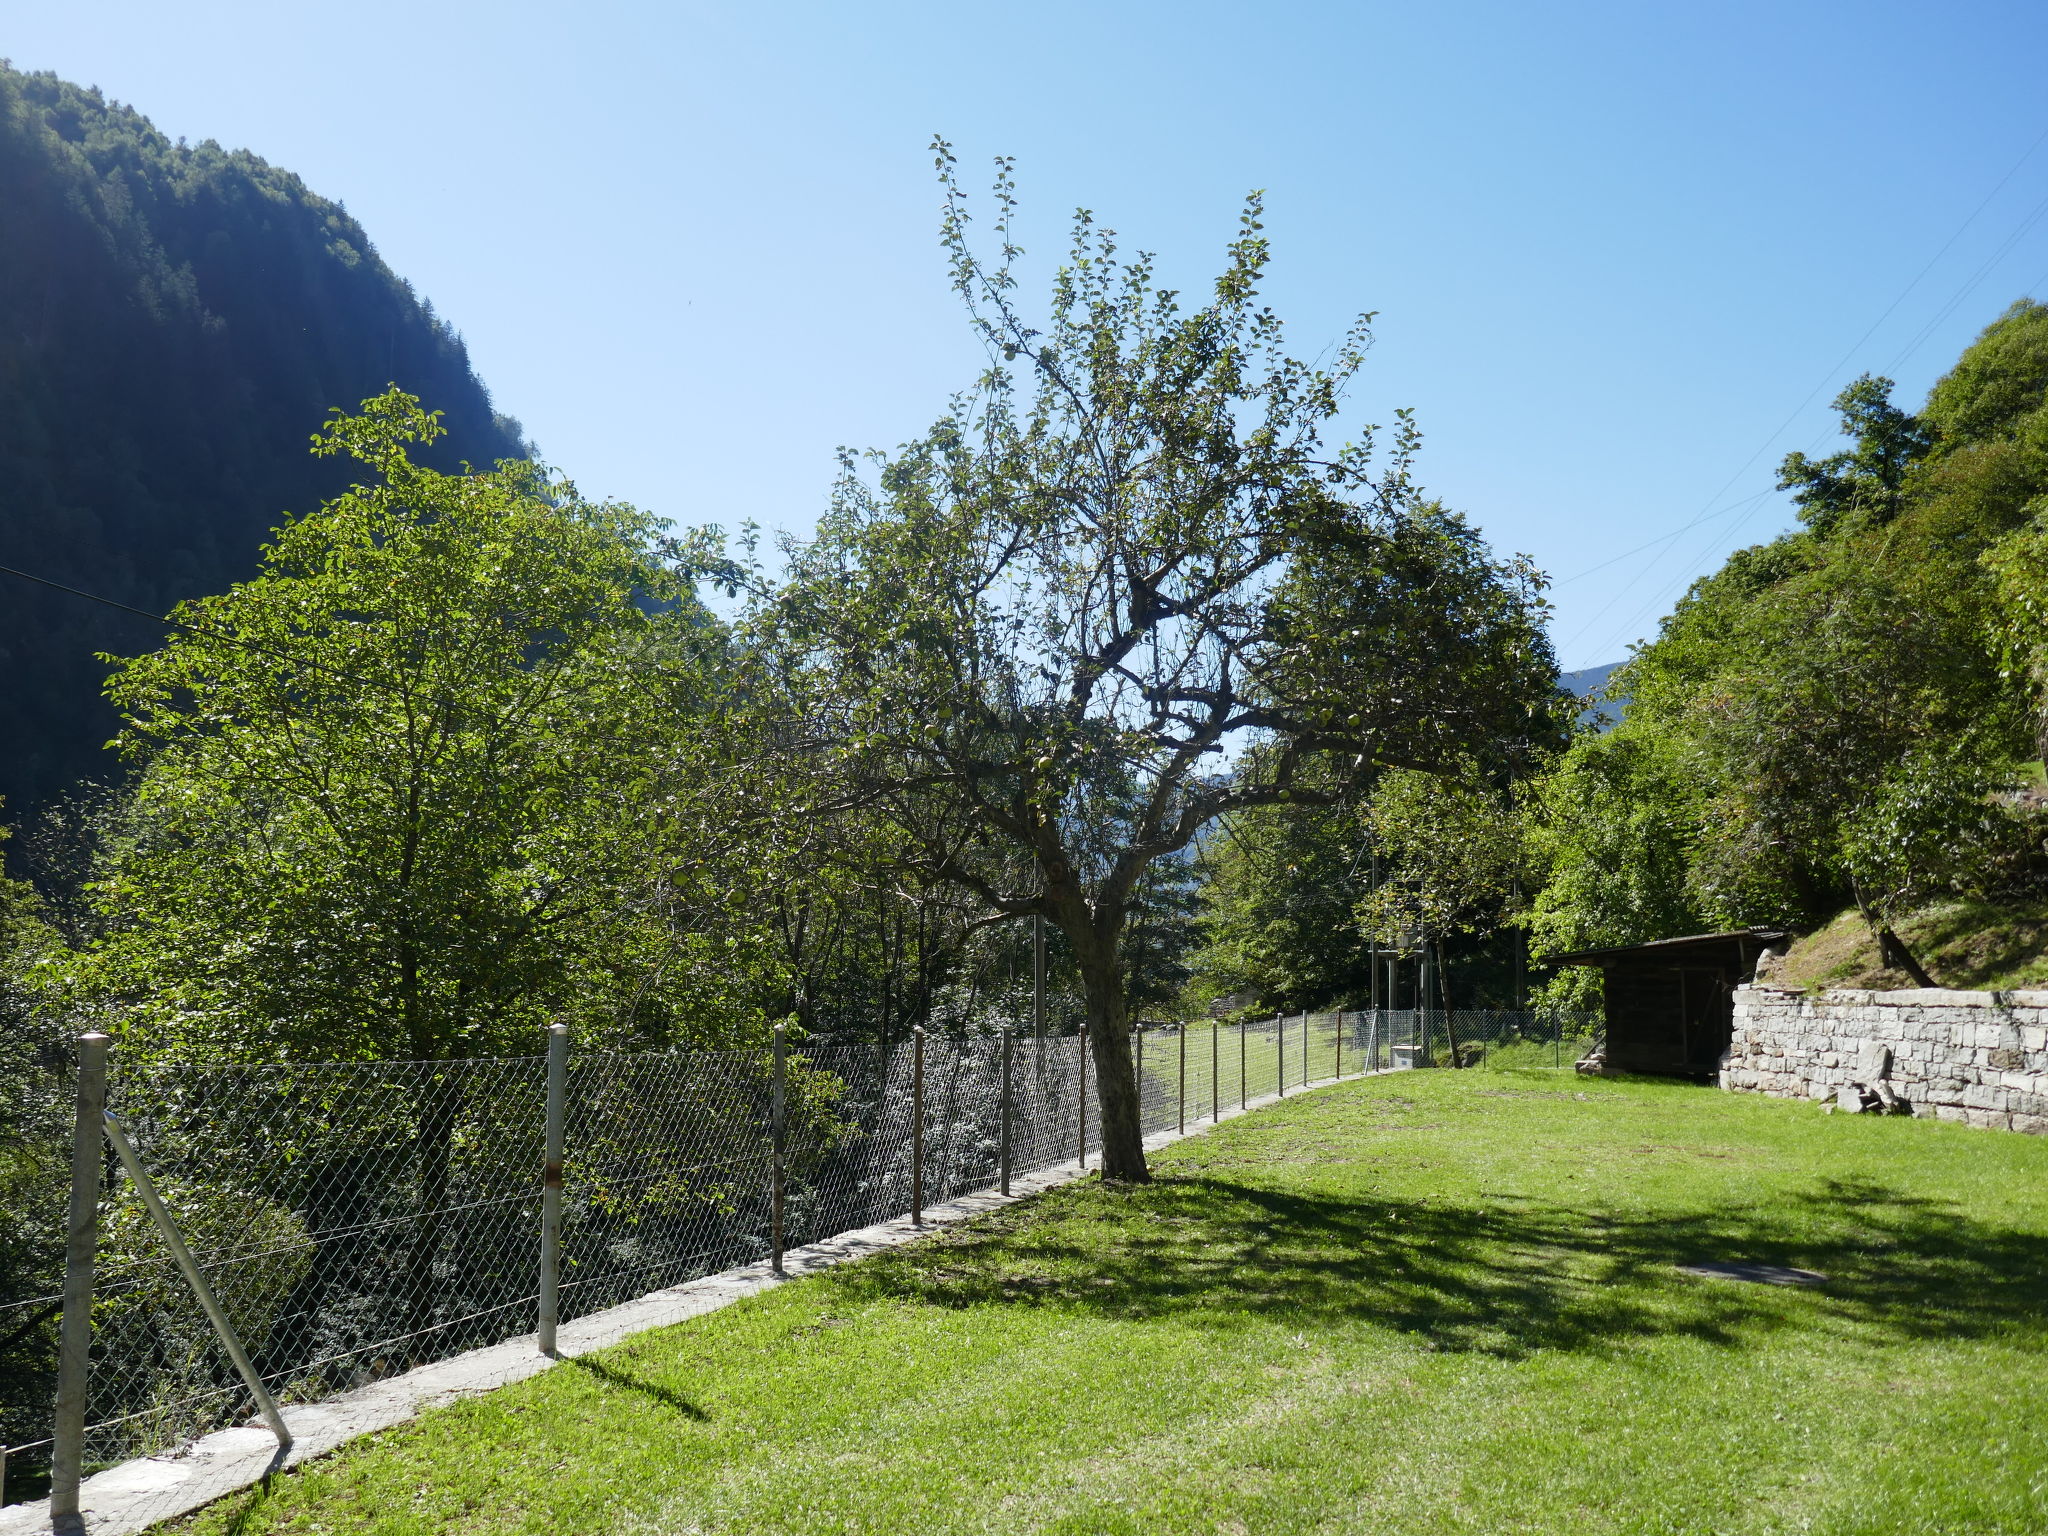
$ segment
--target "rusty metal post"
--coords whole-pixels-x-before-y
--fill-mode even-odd
[[[913,1030],[913,1167],[912,1217],[914,1225],[923,1226],[924,1196],[924,1099],[925,1033],[922,1026],[915,1026]]]
[[[91,1031],[79,1037],[72,1170],[67,1229],[57,1392],[54,1418],[50,1512],[53,1525],[63,1520],[75,1527],[79,1521],[93,1295],[102,1163],[102,1129],[110,1036]]]
[[[544,1139],[541,1202],[541,1242],[537,1342],[540,1353],[553,1358],[557,1353],[566,1085],[569,1033],[567,1025],[555,1024],[547,1028],[544,1100]]]
[[[784,1273],[785,1232],[784,1228],[786,1155],[786,1058],[785,1025],[777,1023],[772,1032],[773,1063],[771,1138],[772,1142],[771,1239],[771,1267],[777,1275]]]

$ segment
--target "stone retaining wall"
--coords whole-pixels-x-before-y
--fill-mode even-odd
[[[1818,994],[1763,985],[1735,991],[1732,1045],[1723,1059],[1720,1083],[1726,1089],[1826,1100],[1860,1088],[1910,1114],[2048,1135],[2048,991],[1987,992],[1946,990],[1834,991]]]

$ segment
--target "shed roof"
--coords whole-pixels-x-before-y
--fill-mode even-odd
[[[1630,946],[1586,950],[1548,958],[1550,964],[1604,965],[1615,960],[1631,957],[1681,964],[1688,960],[1705,961],[1733,946],[1742,965],[1741,951],[1752,945],[1759,947],[1788,938],[1788,931],[1762,927],[1753,927],[1708,934],[1677,937]]]

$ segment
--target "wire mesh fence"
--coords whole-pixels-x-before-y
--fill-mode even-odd
[[[284,1404],[317,1400],[451,1355],[533,1332],[541,1289],[546,1059],[541,1057],[465,1061],[113,1068],[107,1097],[265,1387]],[[792,1043],[779,1078],[770,1050],[575,1054],[561,1087],[559,1309],[565,1321],[740,1264],[908,1213],[996,1183],[1021,1174],[1100,1155],[1098,1082],[1081,1037],[918,1037],[899,1044]],[[1145,1029],[1133,1035],[1143,1133],[1176,1132],[1312,1082],[1392,1068],[1515,1059],[1517,1065],[1569,1064],[1578,1021],[1521,1014],[1366,1011]],[[250,1417],[256,1405],[139,1198],[108,1155],[102,1172],[83,1448],[85,1470],[164,1450]],[[9,1499],[40,1493],[49,1459],[55,1328],[63,1276],[54,1272],[0,1299],[0,1341],[33,1365],[1,1395]],[[776,1219],[776,1104],[783,1105],[781,1224]]]

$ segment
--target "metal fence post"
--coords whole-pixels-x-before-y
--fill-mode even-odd
[[[276,1403],[252,1364],[206,1279],[129,1140],[118,1118],[102,1109],[104,1130],[179,1270],[194,1293],[215,1332],[283,1450],[289,1448],[293,1442]]]
[[[1311,1079],[1311,1043],[1310,1014],[1305,1010],[1302,1016],[1303,1040],[1301,1055],[1302,1056],[1303,1086],[1307,1087]]]
[[[1078,1165],[1081,1170],[1085,1170],[1087,1153],[1086,1118],[1087,1096],[1088,1032],[1084,1025],[1077,1035],[1079,1054],[1077,1116]]]
[[[1247,1021],[1241,1019],[1238,1027],[1240,1043],[1240,1107],[1241,1111],[1248,1107],[1248,1066]]]
[[[1141,1021],[1140,1027],[1133,1032],[1135,1039],[1135,1055],[1134,1078],[1138,1093],[1138,1112],[1141,1136],[1144,1132],[1144,1077],[1143,1073],[1144,1039],[1144,1032]]]
[[[1000,1193],[1007,1198],[1011,1192],[1012,1157],[1013,1039],[1012,1031],[1006,1027],[1000,1032],[1001,1052],[1001,1099],[999,1123],[999,1163]]]
[[[1177,1134],[1185,1135],[1186,1126],[1186,1081],[1187,1073],[1186,1050],[1186,1026],[1184,1021],[1178,1025],[1178,1067],[1179,1079],[1177,1101]]]
[[[101,1176],[101,1147],[109,1035],[90,1031],[79,1037],[72,1173],[68,1215],[57,1393],[54,1418],[50,1512],[53,1520],[78,1521],[91,1335],[91,1321]]]
[[[1276,1016],[1274,1021],[1276,1030],[1276,1097],[1284,1097],[1286,1082],[1284,1063],[1284,1040],[1285,1020],[1284,1016]]]
[[[784,1272],[785,1229],[786,1071],[785,1026],[777,1022],[772,1031],[773,1067],[771,1135],[772,1139],[771,1246],[771,1266],[776,1275]]]
[[[1212,1018],[1209,1030],[1212,1042],[1212,1124],[1220,1123],[1220,1049],[1219,1028],[1217,1022]]]
[[[913,1170],[912,1213],[914,1225],[922,1226],[924,1205],[924,1029],[917,1025],[913,1030]]]
[[[1335,1078],[1342,1080],[1342,1051],[1345,1029],[1345,1013],[1340,1007],[1335,1014],[1335,1037],[1336,1041]]]
[[[544,1139],[541,1202],[541,1252],[537,1339],[539,1352],[550,1357],[556,1356],[559,1309],[560,1250],[565,1126],[566,1073],[569,1038],[568,1026],[555,1023],[547,1028],[544,1100]]]

